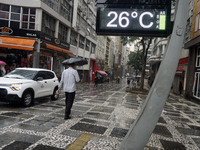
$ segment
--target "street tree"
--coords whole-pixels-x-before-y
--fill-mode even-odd
[[[141,74],[142,68],[142,52],[138,49],[137,51],[133,51],[128,57],[129,57],[128,65],[132,66],[134,68],[135,72],[135,76],[137,76],[140,72]]]
[[[122,36],[121,39],[121,41],[123,44],[124,45],[131,43],[132,43],[136,40],[139,42],[136,42],[142,46],[141,56],[142,58],[141,57],[142,63],[141,78],[141,80],[140,89],[144,89],[144,82],[145,72],[146,66],[147,54],[150,47],[150,45],[152,42],[152,37],[134,37],[126,36]]]

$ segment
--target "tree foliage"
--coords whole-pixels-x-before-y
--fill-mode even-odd
[[[142,68],[142,52],[138,50],[139,51],[135,51],[130,54],[129,57],[128,65],[132,66],[134,68],[136,75],[137,76],[140,72],[141,74]]]

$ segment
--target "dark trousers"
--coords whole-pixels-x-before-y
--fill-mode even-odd
[[[65,100],[66,107],[65,108],[65,118],[69,117],[70,113],[71,115],[71,110],[75,97],[75,92],[71,93],[65,92],[66,99]]]

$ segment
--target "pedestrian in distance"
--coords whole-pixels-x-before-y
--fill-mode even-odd
[[[71,110],[75,97],[76,86],[76,82],[79,82],[80,80],[79,74],[78,74],[77,70],[74,69],[74,64],[70,64],[68,69],[64,70],[62,74],[60,83],[58,89],[58,93],[59,95],[61,91],[60,91],[62,88],[65,93],[65,105],[66,103],[65,110],[65,115],[64,119],[66,120],[72,118],[70,117],[71,111]]]
[[[120,82],[120,77],[118,75],[117,80],[118,85]]]
[[[179,91],[180,95],[182,95],[183,87],[182,81],[180,81],[179,84]]]
[[[96,76],[94,80],[94,84],[95,82],[94,87],[97,87],[99,81],[99,77]]]
[[[128,89],[130,86],[130,82],[131,82],[129,77],[128,79],[127,77],[127,85]]]

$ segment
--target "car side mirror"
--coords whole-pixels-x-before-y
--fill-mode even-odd
[[[43,79],[43,77],[37,77],[36,81],[42,81]]]

